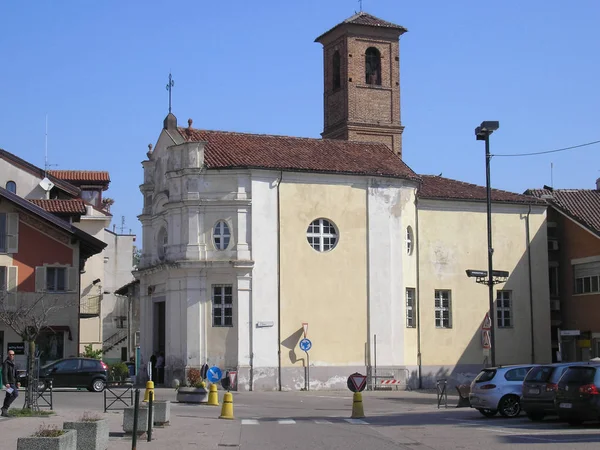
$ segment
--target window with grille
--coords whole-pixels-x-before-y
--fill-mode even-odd
[[[228,223],[222,220],[216,223],[214,227],[213,234],[214,245],[217,250],[226,250],[229,245],[231,235]]]
[[[509,328],[513,326],[512,317],[512,310],[511,291],[499,290],[497,292],[496,306],[496,310],[497,324],[499,328]]]
[[[213,326],[217,327],[224,326],[229,327],[233,326],[233,296],[232,292],[233,290],[231,285],[212,285],[212,292],[213,314]]]
[[[435,324],[436,328],[452,328],[451,313],[451,290],[435,290]]]
[[[590,263],[584,263],[573,266],[575,282],[575,294],[587,294],[600,292],[600,262],[594,262]]]
[[[411,255],[413,250],[414,240],[412,228],[409,225],[406,229],[406,250],[408,255]]]
[[[406,288],[406,325],[408,328],[412,328],[416,327],[415,310],[415,288]]]
[[[307,239],[309,244],[316,250],[320,252],[325,252],[331,250],[336,246],[338,239],[338,233],[334,224],[330,221],[326,219],[321,218],[312,222],[307,229]]]

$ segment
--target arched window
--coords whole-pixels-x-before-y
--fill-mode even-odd
[[[16,194],[16,183],[13,181],[8,181],[6,184],[6,190],[14,194]]]
[[[229,245],[231,235],[230,230],[228,224],[224,220],[220,220],[215,224],[213,232],[213,237],[215,248],[218,250],[226,250]]]
[[[408,255],[411,255],[414,247],[414,238],[412,229],[409,225],[406,230],[406,250]]]
[[[157,237],[157,244],[158,256],[161,261],[165,259],[167,251],[168,240],[168,236],[166,228],[162,227],[160,230]]]
[[[369,47],[366,51],[365,56],[365,65],[366,83],[373,85],[381,85],[381,58],[379,50],[373,47]]]
[[[333,61],[333,90],[337,89],[341,87],[341,59],[339,51],[336,50],[333,56],[332,63]]]

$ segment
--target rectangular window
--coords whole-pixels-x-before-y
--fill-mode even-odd
[[[6,253],[7,237],[7,214],[5,213],[0,213],[0,253]]]
[[[600,263],[594,262],[590,263],[579,264],[574,266],[574,272],[575,284],[574,288],[575,294],[579,294],[600,293]]]
[[[415,288],[406,288],[406,325],[408,328],[412,328],[416,327],[415,310]]]
[[[435,290],[435,324],[436,328],[452,328],[451,313],[451,290]]]
[[[231,285],[212,285],[212,292],[213,314],[213,326],[225,326],[229,327],[233,326],[233,297],[232,293],[233,289]]]
[[[559,297],[559,266],[549,266],[549,279],[550,293],[551,297]]]
[[[0,266],[0,299],[2,299],[2,294],[7,291],[7,268],[4,266]]]
[[[496,305],[497,323],[499,328],[508,328],[512,327],[512,310],[511,291],[501,290],[497,290],[497,296]]]
[[[66,268],[62,267],[46,267],[46,288],[47,292],[66,292]]]

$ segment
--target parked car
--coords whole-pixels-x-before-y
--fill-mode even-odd
[[[66,358],[51,363],[40,368],[39,376],[40,388],[47,387],[51,379],[53,388],[62,387],[86,388],[90,391],[99,392],[103,391],[108,377],[108,368],[107,364],[100,360],[89,358]],[[26,375],[23,374],[21,380],[22,386],[26,386]]]
[[[522,388],[522,395],[520,401],[521,407],[531,421],[540,421],[547,415],[555,415],[556,411],[554,402],[559,379],[570,366],[583,365],[589,365],[589,362],[564,362],[537,366],[531,369],[524,380]]]
[[[571,425],[580,425],[585,421],[600,420],[600,364],[592,364],[583,366],[572,366],[567,369],[559,380],[555,400],[555,406],[560,419],[567,422]]]
[[[520,400],[523,382],[529,370],[536,365],[513,365],[509,366],[501,366],[483,369],[471,383],[471,390],[469,396],[470,405],[486,417],[494,417],[498,412],[505,417],[515,417],[519,415],[521,411]]]

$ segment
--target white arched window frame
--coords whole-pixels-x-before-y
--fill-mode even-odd
[[[213,229],[213,241],[214,245],[217,250],[226,250],[228,247],[231,239],[231,235],[230,228],[228,224],[225,220],[219,220],[215,225]]]
[[[320,218],[313,221],[309,226],[307,230],[307,241],[316,251],[325,252],[332,250],[336,246],[339,239],[338,231],[332,221],[322,218]]]
[[[408,255],[411,255],[413,251],[414,245],[414,237],[412,228],[409,225],[406,229],[406,239],[405,237],[406,243],[406,251]]]

